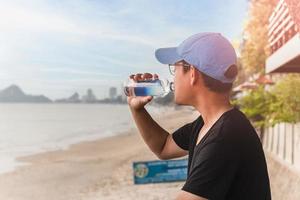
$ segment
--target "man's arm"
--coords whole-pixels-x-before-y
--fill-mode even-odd
[[[171,134],[170,134],[155,122],[150,115],[146,110],[144,106],[152,100],[152,96],[140,97],[131,97],[126,98],[128,103],[133,117],[136,124],[141,135],[146,144],[148,145],[152,152],[156,154],[158,158],[165,160],[166,159],[170,159],[179,157],[184,156],[188,154],[188,152],[180,148],[174,141]],[[131,75],[130,78],[136,81],[143,80],[151,79],[153,78],[152,74],[146,73],[142,75],[142,74]],[[158,76],[154,74],[154,78],[158,78]]]
[[[174,141],[171,134],[170,134],[155,122],[145,108],[144,108],[137,110],[130,108],[131,111],[139,131],[143,139],[148,146],[151,150],[152,152],[156,154],[158,158],[163,160],[175,158],[184,156],[188,154],[188,151],[186,151],[180,148]]]
[[[201,197],[185,191],[181,190],[176,198],[176,200],[208,200],[208,199]]]

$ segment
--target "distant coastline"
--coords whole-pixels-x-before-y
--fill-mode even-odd
[[[121,95],[115,97],[102,99],[97,99],[92,90],[88,88],[86,95],[81,96],[76,92],[69,97],[65,98],[57,99],[53,100],[48,97],[44,95],[35,95],[27,94],[18,86],[14,84],[2,90],[0,90],[0,103],[86,103],[90,104],[94,103],[115,104],[126,104],[126,98],[121,96]]]
[[[111,87],[109,92],[110,96],[109,98],[99,99],[94,95],[93,89],[88,89],[86,95],[81,96],[76,92],[69,97],[65,98],[57,99],[53,100],[44,95],[33,95],[25,93],[19,86],[13,84],[8,87],[0,91],[0,103],[48,103],[53,104],[51,103],[66,104],[127,104],[127,100],[125,94],[117,95],[116,92],[116,88]],[[174,104],[173,102],[174,94],[170,93],[164,97],[155,98],[154,101],[155,104],[166,105]]]

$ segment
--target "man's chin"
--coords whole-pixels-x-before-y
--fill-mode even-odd
[[[175,98],[174,103],[177,105],[187,105],[187,104]]]

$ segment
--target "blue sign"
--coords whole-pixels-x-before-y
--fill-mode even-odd
[[[134,183],[137,184],[155,183],[168,182],[181,181],[185,181],[187,177],[187,172],[188,160],[186,159],[180,159],[182,160],[177,160],[151,161],[135,162],[133,163],[134,175]]]

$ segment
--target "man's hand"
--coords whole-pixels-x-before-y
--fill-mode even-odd
[[[158,158],[163,160],[176,158],[184,156],[188,154],[188,151],[180,148],[175,142],[172,137],[172,135],[162,128],[159,124],[155,122],[147,111],[144,107],[146,104],[152,100],[152,96],[148,96],[144,97],[138,96],[140,97],[127,97],[127,101],[130,107],[131,112],[140,133],[145,142],[151,150],[152,152],[156,154]],[[149,73],[141,74],[132,75],[129,77],[135,81],[148,80],[158,79],[158,75],[155,74],[153,75]]]
[[[130,96],[128,98],[127,96],[127,101],[130,107],[135,110],[138,110],[142,108],[149,102],[154,98],[151,96],[140,96],[136,97]],[[158,79],[158,75],[156,74],[153,75],[149,73],[145,73],[143,74],[139,73],[135,75],[134,74],[130,75],[130,77],[129,78],[134,80],[135,82],[149,80]]]

